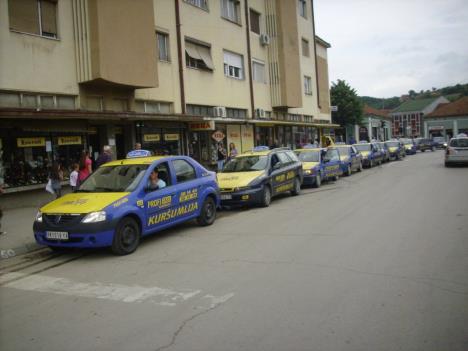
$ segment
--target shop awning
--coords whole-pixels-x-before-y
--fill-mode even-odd
[[[327,123],[322,123],[298,122],[288,121],[268,120],[248,120],[248,123],[257,125],[262,126],[286,125],[293,126],[307,126],[321,128],[337,128],[341,126],[337,124]]]

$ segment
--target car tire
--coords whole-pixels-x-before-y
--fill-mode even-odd
[[[321,184],[321,175],[319,174],[317,174],[315,178],[315,180],[314,187],[316,188],[320,188]]]
[[[270,186],[266,185],[265,184],[263,190],[262,194],[262,198],[260,204],[261,207],[268,207],[271,203],[271,190]]]
[[[291,193],[292,196],[296,196],[300,194],[301,188],[301,183],[299,178],[297,176],[294,181],[294,187]]]
[[[211,196],[207,196],[209,197],[206,197],[202,205],[202,207],[200,211],[200,215],[197,218],[197,223],[201,226],[207,226],[213,224],[216,218],[216,206],[215,202]]]
[[[451,165],[447,162],[444,163],[445,167],[449,168],[450,166]]]
[[[141,235],[139,226],[137,222],[132,218],[128,217],[124,217],[119,223],[116,228],[111,248],[111,251],[116,255],[127,255],[133,253],[137,248],[139,244]]]
[[[345,173],[344,172],[345,176],[350,176],[352,174],[351,165],[349,165],[348,164],[347,169]]]

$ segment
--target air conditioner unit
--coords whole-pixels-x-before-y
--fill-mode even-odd
[[[226,107],[222,106],[217,106],[213,108],[213,113],[215,117],[225,117],[227,116]]]
[[[255,114],[257,118],[265,118],[265,110],[260,108],[256,108],[255,110]]]
[[[270,44],[270,38],[268,34],[261,34],[260,37],[260,41],[261,45],[266,46]]]

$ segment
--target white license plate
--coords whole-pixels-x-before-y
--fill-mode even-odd
[[[232,195],[227,194],[223,194],[220,196],[221,200],[230,200],[232,199]]]
[[[68,240],[69,238],[68,232],[49,231],[46,232],[46,237],[47,239],[64,240]]]

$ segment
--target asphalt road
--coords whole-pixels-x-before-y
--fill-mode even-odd
[[[305,189],[300,197],[285,196],[274,201],[270,208],[222,212],[212,227],[201,228],[192,223],[156,235],[146,240],[133,255],[122,257],[111,256],[106,250],[58,255],[45,250],[30,255],[2,261],[0,281],[0,350],[286,350],[468,350],[468,168],[444,168],[442,151],[420,154],[348,177],[318,189]]]

